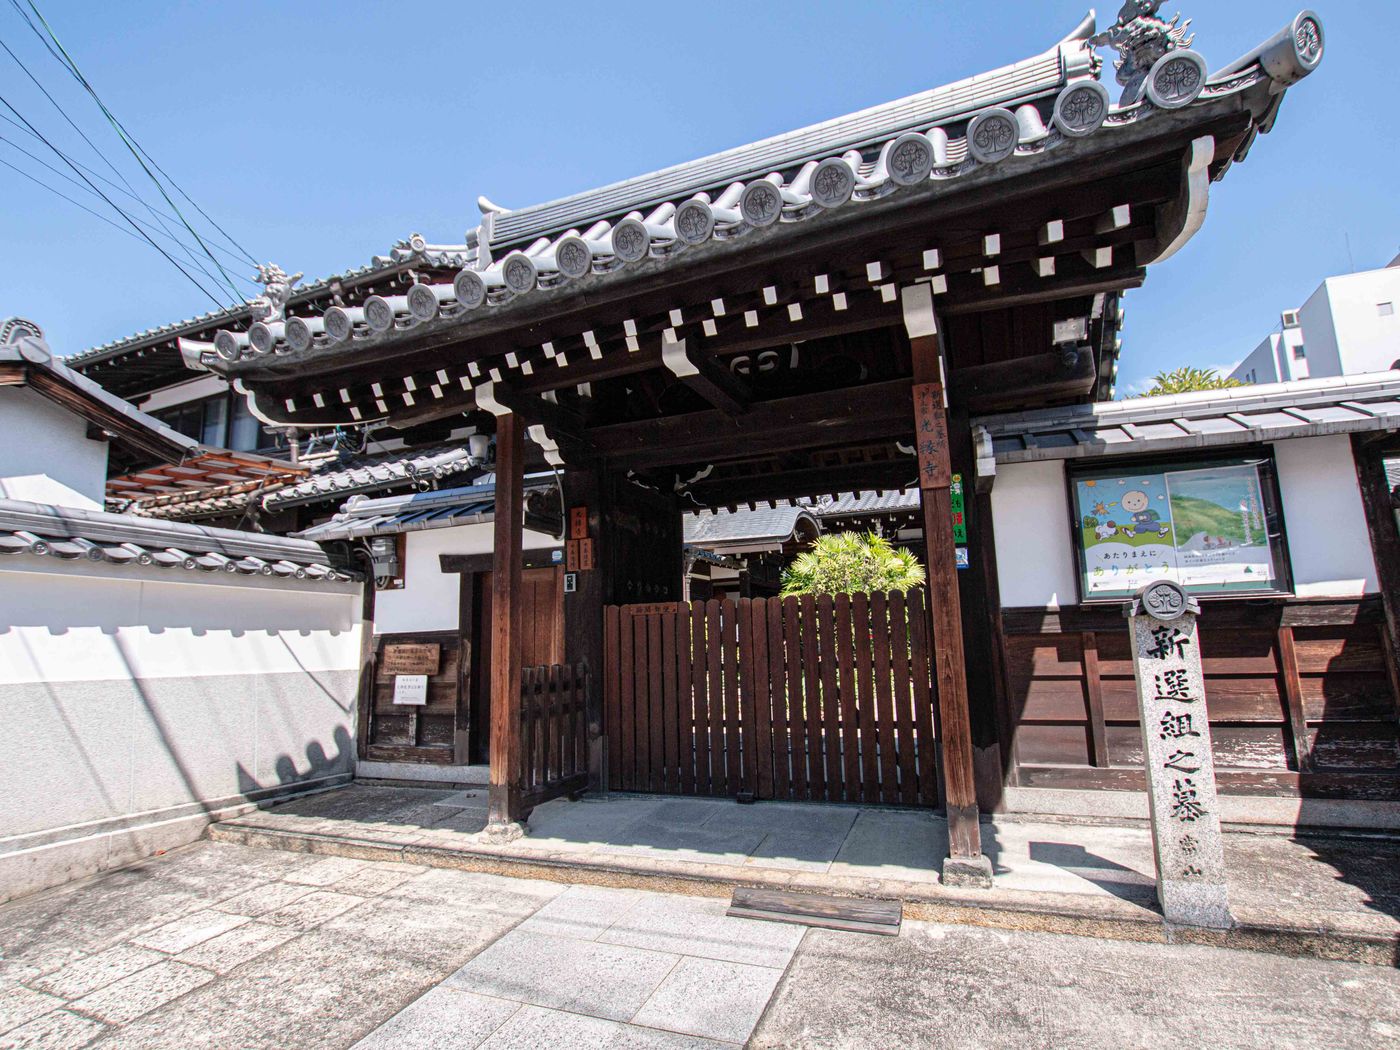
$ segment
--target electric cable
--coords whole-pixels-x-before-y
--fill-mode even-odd
[[[82,130],[67,113],[66,109],[64,109],[62,105],[59,105],[59,101],[51,95],[47,87],[43,87],[43,83],[39,83],[39,78],[35,76],[29,68],[29,67],[24,64],[18,55],[16,55],[7,43],[0,39],[0,48],[3,48],[7,55],[11,57],[17,65],[31,81],[34,81],[35,88],[39,88],[39,91],[43,92],[43,97],[50,100],[49,101],[58,112],[61,117],[69,123],[69,125],[88,145],[94,153],[104,161],[107,167],[111,168],[113,172],[115,172],[116,176],[124,182],[126,182],[127,188],[132,189],[132,196],[136,196],[136,200],[141,200],[132,187],[132,183],[126,181],[126,176],[122,174],[108,158],[97,146]],[[20,112],[7,102],[6,103],[7,108],[22,120],[24,120],[25,125],[27,125],[31,131],[35,133],[35,137],[42,140],[44,145],[50,148],[55,153],[67,164],[71,167],[69,160],[63,155],[63,151],[56,147],[47,139],[43,139],[43,137],[38,135],[38,130],[22,116]],[[200,285],[200,290],[211,298],[214,298],[214,301],[218,302],[218,308],[223,309],[227,304],[219,301],[211,295],[207,289]],[[118,211],[128,222],[131,218],[114,203],[112,203],[113,210]],[[186,255],[193,256],[193,252],[190,252],[188,246],[183,245],[183,241],[178,241],[178,244],[181,244],[185,250]],[[236,305],[241,299],[241,295],[239,295],[237,290],[234,290],[234,301]],[[155,216],[154,210],[144,201],[140,203],[146,204],[146,210],[149,211]],[[162,223],[158,217],[154,220],[164,228],[164,223]],[[111,199],[105,195],[101,195],[110,203],[111,203]],[[174,259],[171,259],[171,262],[178,266]],[[190,273],[186,272],[184,276],[188,277]],[[161,255],[166,255],[163,251]],[[193,263],[193,258],[189,260]],[[183,271],[183,267],[179,267]]]
[[[88,186],[136,230],[139,235],[165,258],[221,310],[226,308],[226,304],[222,303],[173,257],[142,230],[125,211],[81,173],[78,169],[74,169]],[[0,94],[0,103],[29,128],[46,146],[67,163],[65,155],[43,136],[4,96]]]
[[[146,151],[138,145],[106,105],[57,37],[52,28],[32,0],[29,0],[29,6],[58,50],[71,73],[88,93],[107,119],[124,144],[175,213],[179,220],[195,239],[201,248],[224,276],[237,301],[240,294],[222,265],[213,255],[198,232],[185,217],[178,206],[166,191],[164,186],[146,163],[146,159],[151,159],[151,164],[156,164]],[[239,250],[249,254],[239,246]],[[175,182],[170,180],[173,188]]]

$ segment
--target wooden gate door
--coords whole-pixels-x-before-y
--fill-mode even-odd
[[[561,664],[563,660],[563,603],[562,566],[523,569],[521,594],[523,631],[522,668]],[[472,640],[472,650],[475,654],[470,686],[470,716],[473,728],[472,761],[482,763],[489,762],[491,693],[490,673],[491,647],[492,572],[474,573],[475,601],[472,606],[471,625],[463,630]]]
[[[925,592],[907,592],[609,606],[605,610],[604,700],[608,742],[608,776],[610,790],[725,796],[749,793],[760,799],[818,800],[934,806],[938,803],[935,770],[934,701],[927,642]]]

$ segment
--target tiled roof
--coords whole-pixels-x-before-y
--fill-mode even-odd
[[[1045,153],[1077,139],[1111,133],[1168,111],[1250,93],[1259,131],[1269,129],[1281,90],[1311,71],[1322,57],[1322,29],[1314,15],[1305,12],[1272,41],[1211,80],[1201,57],[1188,50],[1171,51],[1148,73],[1146,98],[1114,106],[1098,79],[1091,18],[1067,39],[1044,53],[1014,65],[851,115],[612,185],[512,212],[489,205],[475,237],[477,255],[448,283],[436,277],[406,286],[401,294],[374,294],[359,304],[330,307],[269,325],[257,341],[240,331],[217,332],[216,352],[200,351],[201,360],[222,372],[231,362],[273,351],[301,357],[321,348],[380,345],[413,330],[419,336],[458,326],[483,312],[580,279],[603,277],[710,242],[733,239],[761,229],[795,224],[828,212],[880,200],[915,185],[950,183],[1013,158]]]
[[[706,511],[685,515],[683,519],[683,541],[687,545],[710,549],[720,547],[767,543],[781,544],[791,539],[802,521],[809,521],[815,533],[818,524],[808,508],[783,503],[766,509]]]
[[[921,506],[920,494],[916,488],[902,491],[869,491],[840,494],[836,499],[816,503],[811,509],[820,519],[918,510]]]
[[[241,482],[191,493],[137,500],[125,500],[109,497],[106,502],[110,509],[135,516],[170,521],[186,521],[241,514],[252,504],[260,505],[264,496],[283,486],[280,482],[267,487]]]
[[[221,573],[326,581],[343,581],[355,578],[332,567],[324,550],[316,543],[298,539],[206,527],[177,522],[157,522],[125,515],[12,500],[0,500],[0,554],[88,561],[122,566],[137,565]]]
[[[1391,372],[1325,378],[997,415],[976,419],[971,422],[983,448],[989,440],[997,464],[1201,448],[1365,431],[1400,429],[1400,372]]]
[[[422,493],[373,499],[353,496],[332,519],[304,530],[296,535],[305,539],[320,541],[354,539],[376,535],[386,535],[494,521],[495,478],[491,483]],[[555,491],[556,482],[552,474],[527,476],[525,483],[525,495],[527,502],[543,493]]]
[[[468,265],[476,259],[475,248],[465,245],[427,245],[419,234],[397,243],[387,254],[373,257],[368,265],[354,268],[297,287],[289,302],[296,304],[328,294],[334,286],[392,274],[400,270],[417,266],[436,268],[457,268]],[[66,360],[70,366],[82,367],[127,351],[186,335],[191,335],[220,326],[248,323],[252,316],[252,303],[245,303],[159,326],[70,355]]]
[[[434,482],[472,472],[480,467],[480,461],[473,458],[466,444],[453,444],[410,450],[402,450],[356,455],[346,459],[334,460],[318,468],[303,481],[276,489],[266,495],[262,505],[271,510],[419,481]]]
[[[53,355],[37,325],[13,316],[0,323],[0,365],[39,371],[51,378],[53,382],[72,392],[78,405],[87,406],[82,410],[114,414],[132,440],[147,440],[176,458],[191,455],[203,450],[199,442],[182,434],[69,367],[66,361]]]

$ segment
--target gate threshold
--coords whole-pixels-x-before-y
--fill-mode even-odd
[[[810,893],[798,893],[757,888],[737,887],[733,892],[730,906],[727,912],[729,916],[790,923],[837,930],[896,936],[901,928],[903,907],[899,901],[865,900]]]

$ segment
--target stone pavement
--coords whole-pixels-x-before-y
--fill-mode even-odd
[[[421,867],[308,856],[202,842],[134,866],[0,906],[0,1047],[155,1047],[282,1048],[347,1046],[457,969],[465,961],[563,891],[558,885]]]
[[[359,1050],[396,1050],[413,1047],[480,1047],[486,1050],[547,1046],[651,1048],[681,1050],[738,1046],[747,1040],[806,930],[801,927],[727,917],[721,900],[577,886],[564,892],[359,1044]]]
[[[506,878],[463,871],[300,854],[204,842],[83,882],[0,906],[0,1048],[374,1048],[622,1048],[807,1047],[1168,1047],[1210,1044],[1215,1049],[1325,1045],[1341,1050],[1394,1044],[1400,1037],[1400,970],[1180,945],[1140,944],[907,921],[899,938],[837,933],[727,918],[723,900]]]
[[[1400,972],[1389,968],[1243,952],[1201,946],[1151,944],[907,922],[898,939],[810,930],[749,1044],[755,1050],[935,1048],[939,1050],[1063,1050],[1188,1050],[1284,1050],[1325,1047],[1331,1050],[1372,1050],[1400,1044]]]
[[[355,785],[286,803],[215,825],[209,833],[222,841],[494,870],[570,881],[647,887],[663,883],[686,892],[725,894],[736,884],[903,899],[910,917],[1117,936],[1164,936],[1155,903],[1151,836],[1148,827],[1002,819],[982,825],[984,846],[995,867],[995,890],[956,890],[939,885],[939,866],[947,845],[943,819],[929,812],[815,804],[762,803],[743,807],[731,801],[616,795],[606,800],[554,801],[531,814],[529,836],[504,846],[483,845],[473,837],[485,824],[485,789],[455,792]],[[1217,943],[1391,963],[1400,962],[1400,840],[1378,836],[1314,838],[1256,831],[1225,834],[1230,898],[1236,917],[1249,928]]]

